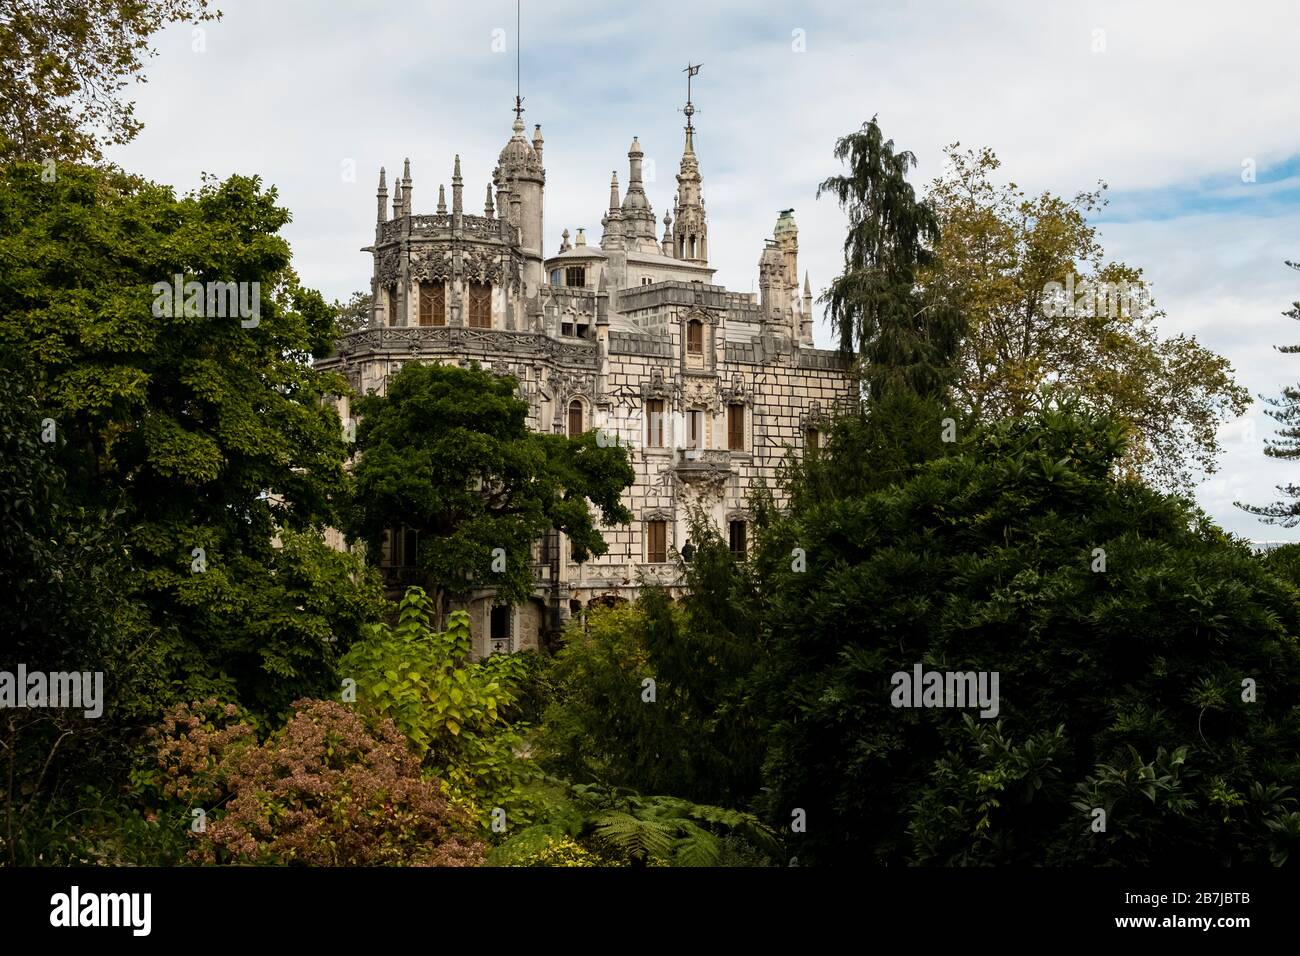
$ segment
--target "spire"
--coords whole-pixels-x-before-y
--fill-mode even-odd
[[[486,195],[484,211],[484,217],[490,219],[494,218],[493,197],[493,193],[491,184],[486,185]]]
[[[629,168],[629,182],[622,204],[623,233],[629,244],[627,248],[639,248],[643,251],[659,251],[655,233],[655,218],[644,189],[642,180],[644,154],[638,140],[635,136],[628,150]]]
[[[670,214],[666,212],[663,220],[664,226],[664,231],[661,243],[662,254],[671,258],[674,254],[672,234],[671,230],[672,218]]]
[[[412,206],[411,200],[412,188],[412,183],[410,165],[410,161],[408,157],[404,161],[404,165],[402,185],[402,204],[405,215],[410,215]]]
[[[609,211],[611,215],[619,211],[621,202],[616,169],[612,174],[610,188],[610,202]]]
[[[539,164],[542,162],[542,158],[544,141],[542,136],[540,124],[535,124],[534,130],[534,134],[532,142],[533,149]]]
[[[809,276],[808,272],[806,270],[805,274],[804,293],[805,297],[811,296],[811,290]]]
[[[700,65],[689,65],[686,69],[688,84],[687,102],[681,111],[686,115],[685,142],[677,180],[677,190],[673,241],[676,258],[707,265],[707,223],[702,192],[702,181],[694,144],[693,117],[697,111],[691,99],[691,80],[699,71]]]
[[[381,167],[377,195],[377,203],[378,207],[377,216],[377,222],[382,223],[386,221],[387,205],[387,196],[386,175],[384,167]]]
[[[461,175],[461,168],[459,154],[455,154],[454,167],[452,180],[453,198],[453,215],[463,214],[463,183]]]
[[[445,200],[445,185],[441,184],[439,186],[437,210],[437,214],[441,215],[445,215],[447,212]]]

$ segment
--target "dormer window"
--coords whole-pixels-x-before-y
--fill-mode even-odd
[[[702,355],[704,350],[704,341],[703,324],[700,320],[694,319],[687,322],[687,350],[689,354]]]

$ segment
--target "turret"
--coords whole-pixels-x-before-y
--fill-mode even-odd
[[[692,119],[695,110],[688,93],[688,99],[683,111],[687,117],[685,129],[685,145],[678,175],[677,205],[675,210],[674,245],[676,258],[707,265],[707,224],[702,193],[702,180],[694,146],[694,129]]]

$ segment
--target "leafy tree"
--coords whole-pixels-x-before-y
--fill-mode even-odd
[[[395,723],[429,771],[444,781],[451,794],[488,826],[493,808],[504,808],[509,823],[529,823],[535,810],[526,789],[539,777],[534,766],[517,755],[524,750],[525,723],[513,724],[506,717],[515,702],[515,689],[527,664],[513,655],[494,655],[484,661],[472,662],[469,617],[463,610],[452,613],[446,631],[435,631],[431,624],[431,602],[420,588],[409,588],[401,603],[396,626],[376,625],[366,639],[354,645],[342,662],[341,673],[356,681],[357,703],[364,713]]]
[[[1267,442],[1265,452],[1266,456],[1282,459],[1300,458],[1300,388],[1289,386],[1284,388],[1280,397],[1263,399],[1269,407],[1264,412],[1279,423],[1278,437]],[[1262,518],[1265,523],[1292,527],[1300,522],[1300,485],[1292,483],[1276,489],[1289,500],[1276,502],[1265,506],[1259,506],[1237,503],[1243,509]],[[1300,299],[1282,314],[1294,320],[1300,320]],[[1300,345],[1277,346],[1279,352],[1290,354],[1300,353]],[[1286,265],[1300,272],[1300,263],[1287,261]]]
[[[1217,529],[1187,502],[1113,474],[1124,453],[1123,425],[1083,408],[1052,404],[1030,417],[999,422],[966,436],[956,453],[922,465],[912,477],[892,487],[808,508],[773,540],[796,541],[807,551],[806,569],[779,564],[767,581],[772,650],[754,683],[775,721],[764,776],[767,812],[801,862],[836,864],[1213,864],[1279,861],[1293,848],[1300,746],[1300,595],[1294,583]],[[894,707],[892,674],[925,670],[999,674],[999,713],[979,718],[970,709]],[[789,830],[795,809],[805,811],[806,833]],[[1094,808],[1106,811],[1106,831],[1093,831]]]
[[[1107,260],[1090,219],[1105,206],[1104,185],[1068,199],[1045,193],[1031,197],[1014,184],[996,181],[1000,162],[990,149],[961,151],[955,144],[947,149],[947,171],[932,183],[926,196],[940,228],[934,259],[921,270],[922,280],[936,297],[955,304],[968,317],[969,327],[961,349],[953,399],[974,419],[987,422],[1034,413],[1046,384],[1070,392],[1133,430],[1121,467],[1171,490],[1189,491],[1196,472],[1213,472],[1220,447],[1216,430],[1224,420],[1242,414],[1250,395],[1234,381],[1231,363],[1184,334],[1162,339],[1156,327],[1166,313],[1156,308],[1140,269]]]
[[[0,20],[0,158],[22,157],[31,160],[100,159],[103,145],[127,143],[143,125],[134,117],[134,104],[118,97],[130,79],[143,82],[142,71],[150,37],[168,24],[187,21],[196,23],[218,19],[222,14],[209,9],[208,0],[8,0]]]
[[[378,582],[354,557],[327,549],[320,530],[336,522],[349,488],[341,423],[326,397],[347,387],[344,379],[313,370],[309,359],[328,350],[334,331],[334,315],[317,293],[301,287],[291,267],[289,246],[278,234],[289,215],[255,179],[233,177],[178,200],[170,189],[113,171],[66,165],[54,182],[43,182],[36,163],[9,163],[0,168],[0,349],[28,357],[39,416],[51,418],[61,439],[56,452],[76,505],[117,514],[134,569],[127,582],[147,605],[175,695],[217,694],[265,712],[283,711],[302,692],[333,693],[336,655],[382,607]],[[178,274],[185,282],[243,282],[250,315],[207,315],[205,295],[178,309],[154,284],[170,287]]]
[[[355,292],[346,303],[337,300],[332,304],[337,313],[339,335],[345,335],[368,327],[372,319],[373,297],[371,293]]]
[[[734,806],[746,803],[758,787],[758,770],[764,753],[759,717],[746,694],[746,681],[761,653],[760,602],[751,568],[732,558],[728,544],[698,511],[690,522],[691,561],[680,564],[688,596],[676,605],[660,590],[649,586],[634,606],[587,610],[586,622],[572,621],[553,666],[556,700],[547,710],[539,746],[544,765],[575,780]]]
[[[903,388],[928,398],[945,394],[965,323],[951,301],[928,298],[917,284],[918,270],[933,263],[932,247],[938,237],[938,225],[933,211],[925,201],[919,201],[905,175],[917,162],[910,151],[895,151],[893,141],[885,139],[874,117],[859,130],[837,140],[834,155],[849,167],[846,173],[829,177],[818,186],[818,197],[827,192],[836,198],[849,217],[843,274],[835,279],[823,300],[828,304],[828,317],[844,352],[857,351],[864,362],[866,379],[873,397],[888,389]]]
[[[601,447],[593,431],[576,438],[531,432],[527,424],[528,404],[516,396],[516,379],[496,376],[479,368],[410,363],[387,381],[387,395],[368,395],[355,403],[362,420],[357,432],[356,495],[348,529],[352,536],[367,540],[374,555],[387,529],[403,526],[417,530],[417,564],[433,590],[438,622],[442,620],[453,597],[464,597],[476,588],[493,587],[501,599],[520,603],[532,594],[531,544],[554,528],[568,535],[575,561],[607,552],[607,546],[593,521],[592,505],[606,526],[631,520],[620,494],[635,478],[623,447]]]

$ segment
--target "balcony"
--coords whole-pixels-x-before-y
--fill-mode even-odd
[[[678,475],[685,480],[698,479],[724,479],[731,474],[731,454],[728,450],[714,449],[678,449],[674,467]]]

